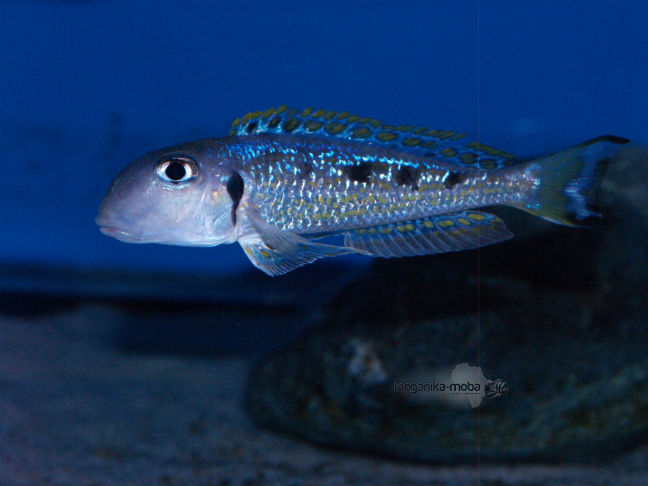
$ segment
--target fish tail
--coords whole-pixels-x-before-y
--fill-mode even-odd
[[[619,144],[629,143],[627,139],[610,135],[604,135],[559,152],[527,163],[523,170],[530,172],[538,182],[528,199],[515,207],[552,222],[569,226],[588,226],[592,220],[600,218],[598,199],[602,178],[611,159],[617,152]]]

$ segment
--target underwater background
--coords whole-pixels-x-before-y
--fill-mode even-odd
[[[2,484],[154,483],[159,484],[358,484],[501,483],[640,484],[648,476],[648,244],[648,3],[641,1],[428,1],[270,2],[34,1],[2,0],[0,6],[0,283],[0,478]],[[468,133],[469,137],[528,160],[608,133],[632,140],[611,165],[603,185],[603,223],[594,230],[561,228],[512,211],[505,214],[516,239],[478,251],[395,260],[343,257],[311,264],[284,277],[268,278],[252,267],[238,245],[192,248],[124,244],[100,234],[93,218],[110,181],[128,162],[151,150],[199,138],[225,136],[235,117],[283,104],[346,111],[390,123],[426,126]],[[480,367],[487,378],[503,380],[509,389],[473,408],[457,408],[398,389],[398,384],[422,382],[462,363]]]

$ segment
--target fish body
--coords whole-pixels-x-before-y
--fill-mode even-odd
[[[206,246],[239,242],[254,265],[270,275],[279,275],[320,258],[352,253],[386,257],[412,256],[475,248],[509,239],[512,235],[498,216],[478,210],[484,206],[508,205],[559,224],[582,225],[599,215],[595,208],[596,195],[607,163],[625,139],[607,135],[547,157],[520,163],[510,154],[475,143],[462,142],[463,135],[452,132],[407,126],[388,126],[375,120],[336,112],[291,109],[282,107],[237,118],[228,137],[201,140],[152,152],[130,164],[113,182],[100,208],[97,221],[104,233],[127,242]],[[320,237],[344,237],[342,245],[321,243]]]
[[[522,171],[490,172],[380,146],[359,144],[342,140],[329,140],[290,135],[256,135],[256,136],[224,138],[214,157],[232,161],[232,166],[254,189],[254,200],[262,219],[281,229],[309,235],[340,232],[347,230],[407,221],[487,205],[505,204],[523,199],[533,186],[533,176]]]

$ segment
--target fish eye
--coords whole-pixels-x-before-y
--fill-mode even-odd
[[[164,181],[175,183],[185,182],[195,177],[198,171],[198,167],[195,161],[189,157],[182,155],[173,155],[175,156],[166,157],[158,162],[156,168],[157,173]]]

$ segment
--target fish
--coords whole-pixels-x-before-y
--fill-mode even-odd
[[[359,254],[377,257],[407,257],[473,249],[505,241],[513,236],[499,216],[481,209],[490,206],[510,206],[560,225],[586,226],[601,217],[597,202],[601,181],[608,163],[627,139],[612,135],[603,135],[554,154],[526,161],[477,141],[464,141],[465,134],[425,127],[385,124],[375,119],[334,111],[281,107],[250,113],[235,120],[228,136],[198,140],[150,152],[128,165],[112,182],[100,206],[96,219],[102,233],[125,242],[196,246],[214,246],[238,242],[253,265],[270,276],[281,275],[319,259],[347,254]]]

